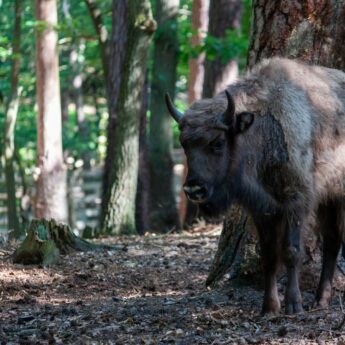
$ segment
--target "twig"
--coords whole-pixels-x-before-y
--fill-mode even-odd
[[[339,294],[339,299],[340,303],[341,311],[343,315],[343,319],[339,326],[338,327],[339,330],[342,329],[343,325],[344,327],[345,321],[345,314],[343,305],[342,300],[341,294],[340,296]]]
[[[337,263],[337,267],[341,273],[345,276],[345,272],[342,267],[341,267],[339,263]]]

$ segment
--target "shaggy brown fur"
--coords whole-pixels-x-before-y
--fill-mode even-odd
[[[202,210],[209,214],[225,213],[232,201],[239,202],[252,214],[258,228],[262,246],[266,285],[263,312],[277,312],[280,306],[276,289],[275,277],[281,251],[288,270],[288,283],[286,295],[286,309],[288,313],[302,311],[297,272],[300,247],[299,242],[300,232],[308,217],[316,217],[324,237],[324,261],[322,274],[317,295],[317,303],[323,307],[329,302],[336,255],[339,251],[341,235],[344,241],[345,151],[345,74],[340,71],[317,66],[310,66],[300,62],[281,58],[266,60],[253,68],[247,75],[227,89],[234,99],[235,107],[235,122],[241,122],[246,113],[254,120],[245,126],[243,132],[232,133],[223,115],[228,103],[224,91],[212,99],[197,101],[188,109],[179,123],[181,134],[180,139],[186,151],[189,169],[186,185],[191,189],[202,185],[208,199],[199,204]]]

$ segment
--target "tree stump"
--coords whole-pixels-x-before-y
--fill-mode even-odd
[[[206,281],[206,286],[214,286],[216,282],[220,280],[227,272],[230,276],[230,279],[234,278],[240,275],[245,276],[250,275],[252,276],[260,271],[261,267],[257,265],[259,258],[258,242],[254,226],[249,216],[238,206],[233,206],[224,221],[223,226],[218,245],[217,251],[214,258],[209,275]]]
[[[102,247],[88,242],[76,236],[68,225],[58,223],[53,219],[49,220],[43,219],[33,219],[30,224],[27,231],[27,236],[13,255],[13,262],[21,264],[38,264],[47,265],[56,262],[61,254],[67,254],[76,251],[89,251]]]
[[[235,278],[246,279],[246,281],[255,280],[261,275],[262,271],[258,238],[254,223],[245,211],[238,206],[233,206],[225,218],[216,253],[208,276],[206,282],[206,286],[212,287],[228,273],[231,279]],[[310,273],[310,263],[319,261],[321,253],[320,251],[321,245],[320,235],[316,227],[314,218],[310,217],[306,222],[305,228],[302,234],[302,240],[304,251],[302,260],[301,271],[312,276],[317,280],[319,275],[316,272]],[[343,255],[345,260],[345,249]]]

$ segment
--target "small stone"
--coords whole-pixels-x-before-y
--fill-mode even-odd
[[[184,333],[182,329],[176,329],[175,334],[175,335],[179,337],[183,335]]]

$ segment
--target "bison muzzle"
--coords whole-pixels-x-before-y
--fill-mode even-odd
[[[316,304],[323,307],[328,305],[331,297],[331,286],[338,252],[344,237],[345,182],[345,74],[337,70],[316,66],[310,66],[293,60],[274,58],[264,61],[256,66],[241,79],[213,98],[197,101],[183,114],[176,109],[167,94],[166,101],[169,112],[178,123],[180,131],[180,141],[187,157],[188,173],[184,187],[187,197],[198,206],[205,215],[214,216],[225,214],[233,203],[240,204],[251,214],[259,235],[264,273],[265,292],[262,312],[277,314],[280,309],[276,279],[280,262],[285,264],[287,271],[287,283],[285,297],[285,309],[287,314],[296,313],[303,311],[298,279],[298,271],[301,253],[301,234],[304,228],[312,223],[316,224],[323,236],[323,267],[316,297]]]

